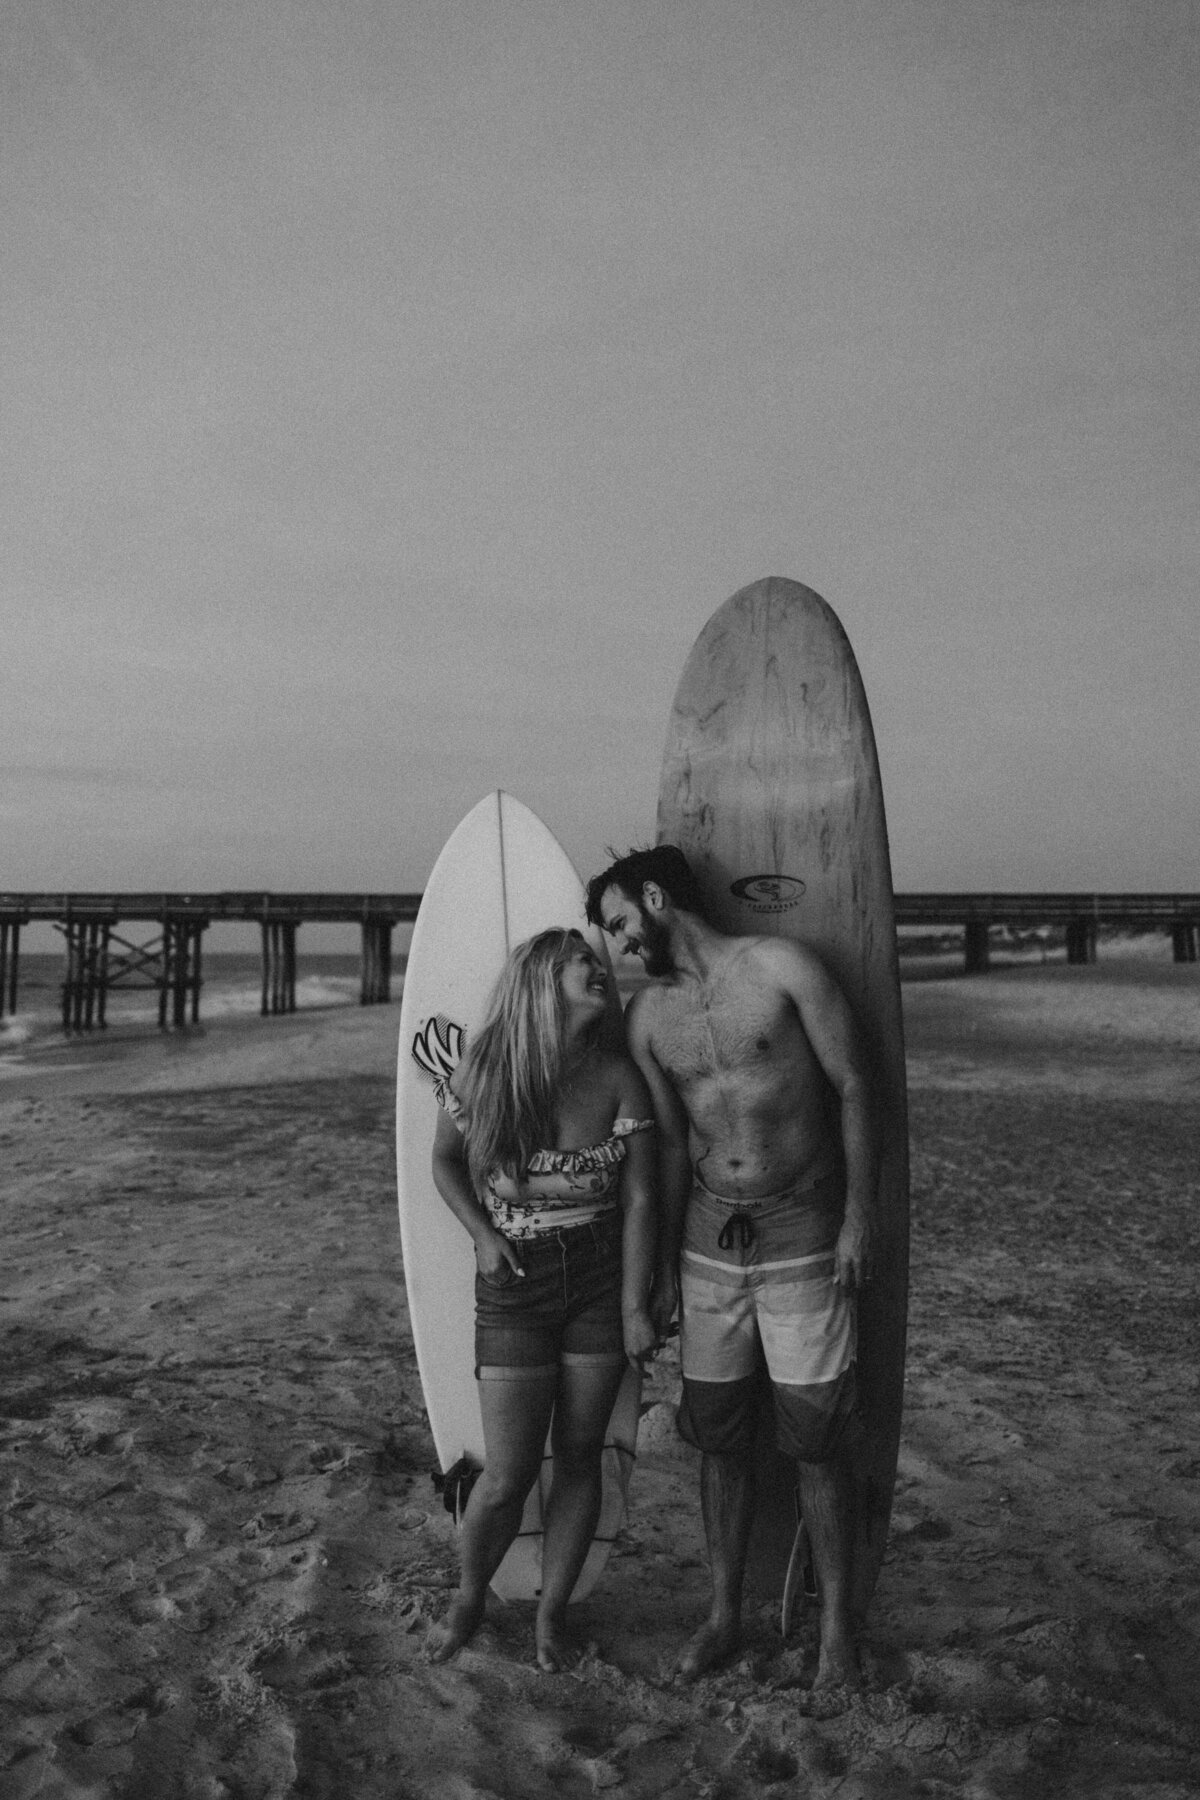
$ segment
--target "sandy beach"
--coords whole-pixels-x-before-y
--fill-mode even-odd
[[[671,1658],[707,1603],[694,1458],[673,1432],[676,1362],[664,1352],[649,1390],[628,1521],[598,1589],[575,1611],[586,1655],[573,1673],[547,1678],[533,1666],[530,1609],[495,1605],[473,1645],[446,1667],[426,1665],[421,1642],[456,1576],[455,1534],[429,1480],[433,1461],[407,1323],[394,1194],[392,1119],[398,1007],[316,1006],[289,1018],[224,1017],[185,1034],[128,1028],[87,1044],[46,1038],[0,1081],[5,1256],[0,1281],[0,1796],[17,1800],[528,1800],[609,1792],[635,1800],[739,1800],[752,1795],[1173,1800],[1200,1794],[1200,1441],[1196,1223],[1200,1185],[1200,971],[1138,948],[1109,948],[1091,969],[1031,961],[968,979],[930,963],[905,982],[913,1160],[913,1282],[905,1428],[891,1542],[865,1639],[866,1688],[838,1712],[812,1698],[813,1620],[781,1645],[766,1604],[752,1607],[743,1655],[689,1690],[671,1685]]]

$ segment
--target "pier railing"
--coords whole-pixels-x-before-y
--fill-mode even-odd
[[[20,929],[35,921],[51,923],[63,935],[66,950],[62,995],[63,1029],[77,1031],[105,1027],[107,997],[113,989],[137,987],[158,989],[160,1027],[199,1021],[202,933],[214,922],[258,923],[262,942],[262,1014],[280,1014],[296,1010],[297,930],[304,923],[358,923],[361,931],[361,1005],[390,1001],[393,929],[416,919],[421,893],[295,893],[226,891],[217,893],[0,893],[0,1016],[17,1011]],[[1195,962],[1200,941],[1200,893],[898,893],[894,899],[897,926],[962,929],[966,971],[986,970],[993,927],[1062,928],[1070,963],[1095,961],[1101,926],[1170,933],[1176,962]],[[119,928],[138,923],[158,925],[160,935],[142,943],[131,942]]]

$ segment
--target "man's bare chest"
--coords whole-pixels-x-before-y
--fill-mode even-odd
[[[764,1080],[795,1066],[797,1058],[806,1059],[812,1054],[794,1006],[786,996],[749,990],[732,995],[694,991],[664,993],[653,1023],[652,1038],[655,1057],[680,1088],[720,1077],[752,1078],[757,1072]]]

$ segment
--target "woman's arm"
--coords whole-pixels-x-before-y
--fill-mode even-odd
[[[470,1175],[463,1136],[449,1113],[439,1110],[432,1159],[433,1179],[440,1195],[473,1239],[478,1269],[485,1277],[494,1278],[506,1263],[520,1276],[524,1273],[515,1247],[495,1228],[476,1195]]]

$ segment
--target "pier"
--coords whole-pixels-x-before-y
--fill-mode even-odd
[[[226,892],[202,894],[158,893],[0,893],[0,1017],[17,1011],[21,929],[34,922],[51,923],[64,937],[65,957],[61,995],[63,1029],[71,1033],[105,1028],[108,997],[113,990],[137,988],[158,990],[158,1025],[164,1029],[199,1023],[203,934],[216,921],[258,924],[262,949],[262,1015],[285,1014],[296,1010],[297,933],[304,923],[358,923],[362,935],[360,1004],[385,1004],[391,999],[392,935],[395,925],[415,921],[421,894],[318,894]],[[137,924],[158,926],[158,935],[143,943],[132,942],[124,930]]]
[[[422,894],[321,894],[227,892],[204,894],[154,893],[0,893],[0,1018],[17,1010],[20,935],[34,921],[49,922],[64,936],[65,956],[61,995],[63,1030],[78,1033],[105,1028],[107,1000],[111,991],[138,987],[158,990],[158,1026],[177,1029],[200,1021],[203,934],[213,922],[257,923],[262,936],[262,1015],[286,1014],[296,1010],[297,935],[305,923],[358,923],[361,934],[361,1005],[387,1003],[391,998],[393,929],[416,918]],[[902,893],[895,896],[896,925],[963,930],[965,972],[982,973],[989,967],[991,927],[1060,928],[1064,932],[1068,963],[1095,962],[1101,927],[1168,933],[1177,963],[1196,962],[1200,942],[1200,894],[974,893]],[[159,934],[148,942],[134,943],[122,928],[150,922]]]
[[[1005,926],[1028,930],[1056,926],[1064,931],[1068,963],[1083,965],[1096,961],[1100,927],[1170,934],[1176,963],[1195,962],[1200,938],[1200,894],[978,893],[912,893],[895,895],[895,913],[897,926],[961,927],[964,935],[964,965],[967,973],[982,973],[989,967],[991,927]]]

